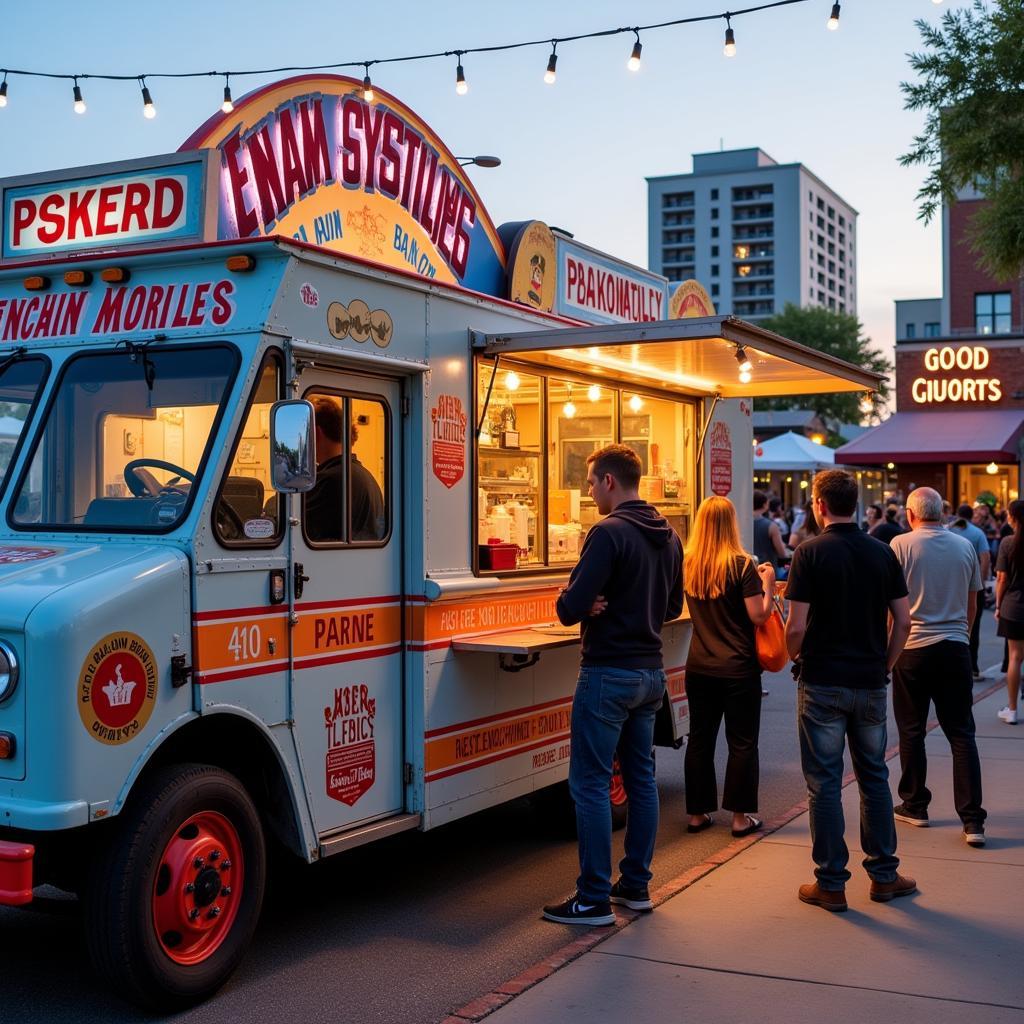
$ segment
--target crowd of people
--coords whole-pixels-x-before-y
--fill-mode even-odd
[[[865,522],[857,522],[858,483],[848,471],[818,472],[802,515],[787,517],[777,499],[754,492],[753,554],[743,549],[736,509],[728,499],[712,496],[701,503],[685,548],[655,508],[639,498],[640,461],[629,448],[613,445],[592,454],[587,462],[590,493],[604,518],[589,532],[579,561],[556,604],[563,625],[581,623],[582,661],[572,712],[569,785],[576,807],[581,862],[576,892],[565,901],[544,907],[545,919],[571,924],[614,924],[613,903],[642,911],[653,909],[648,890],[659,812],[652,751],[655,714],[665,695],[660,628],[680,612],[684,596],[693,627],[686,668],[690,731],[684,763],[687,832],[713,828],[719,806],[729,813],[734,837],[758,832],[759,734],[762,691],[757,631],[772,616],[777,577],[785,573],[785,644],[797,685],[797,738],[807,790],[815,878],[796,893],[802,902],[834,912],[847,910],[848,859],[841,796],[845,749],[849,749],[860,796],[861,841],[871,900],[884,903],[916,892],[916,881],[898,871],[896,822],[927,827],[930,800],[924,739],[931,705],[952,750],[954,802],[967,846],[984,847],[986,818],[973,712],[977,628],[987,574],[994,563],[997,633],[1007,641],[1007,701],[999,720],[1016,725],[1024,635],[1024,501],[1011,501],[1004,521],[966,505],[954,511],[932,487],[914,488],[905,501],[870,507]],[[609,784],[616,753],[630,804],[619,878],[612,882]],[[900,751],[899,800],[894,807],[885,760],[889,680]],[[715,747],[723,722],[728,755],[720,805],[714,761]]]

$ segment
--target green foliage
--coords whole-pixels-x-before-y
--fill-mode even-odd
[[[1022,0],[974,0],[972,7],[947,11],[937,29],[917,20],[925,51],[908,55],[910,64],[920,80],[901,83],[906,109],[927,111],[924,129],[900,160],[902,166],[925,165],[930,172],[918,193],[919,216],[927,223],[944,204],[953,203],[959,190],[973,185],[990,204],[972,218],[968,240],[984,271],[999,280],[1014,279],[1024,271],[1024,19]]]
[[[855,316],[815,306],[802,308],[788,302],[782,313],[757,322],[759,326],[813,349],[839,358],[865,369],[882,374],[891,374],[893,366],[883,354],[871,348],[871,340],[861,334],[862,326]],[[859,407],[863,392],[849,392],[840,394],[801,395],[755,400],[757,410],[811,408],[825,421],[832,424],[861,422],[864,416]],[[878,392],[883,400],[888,394],[888,388],[884,384]]]

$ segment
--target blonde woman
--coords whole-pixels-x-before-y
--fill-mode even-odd
[[[759,777],[758,745],[761,695],[761,668],[756,654],[755,627],[765,622],[771,614],[775,575],[770,563],[758,565],[741,547],[735,508],[728,499],[712,496],[700,504],[684,556],[685,594],[693,628],[686,668],[690,731],[684,766],[688,832],[701,832],[715,823],[712,814],[718,807],[714,757],[718,734],[723,718],[729,751],[721,806],[732,813],[732,835],[742,837],[760,829],[763,823],[756,815]]]

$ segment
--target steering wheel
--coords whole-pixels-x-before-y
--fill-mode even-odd
[[[237,540],[245,538],[244,525],[241,518],[235,509],[222,497],[216,507],[215,514],[217,530],[221,538],[227,540]]]
[[[141,458],[130,461],[124,466],[123,475],[128,488],[135,497],[155,496],[167,490],[185,493],[172,486],[173,482],[162,487],[146,466],[162,469],[175,474],[177,479],[183,478],[194,483],[195,475],[173,463],[157,459]]]

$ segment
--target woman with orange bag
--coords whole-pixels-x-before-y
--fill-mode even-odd
[[[723,718],[729,751],[723,791],[722,807],[732,812],[732,836],[741,837],[760,829],[764,823],[756,816],[759,776],[758,745],[761,697],[761,669],[756,646],[756,629],[772,616],[775,575],[770,564],[757,565],[741,547],[735,508],[728,499],[712,496],[701,503],[684,555],[685,594],[693,630],[686,666],[686,685],[689,707],[690,732],[684,765],[688,832],[700,832],[714,825],[712,814],[718,806],[714,758],[718,734]]]

